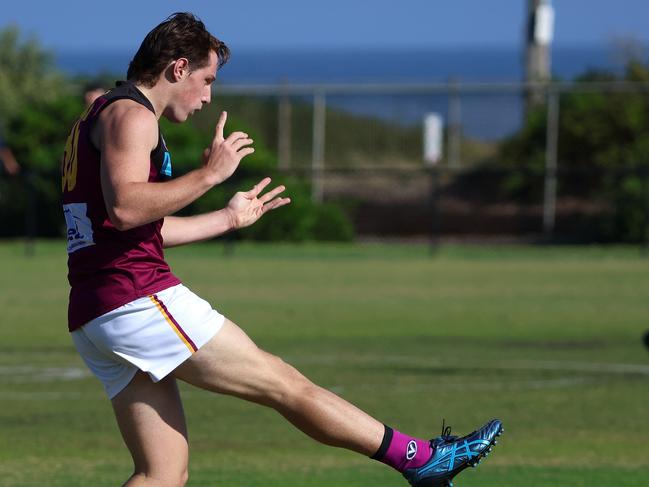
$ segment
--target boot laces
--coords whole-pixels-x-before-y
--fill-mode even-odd
[[[445,419],[443,419],[442,429],[440,436],[430,440],[430,446],[434,448],[438,445],[443,442],[450,442],[455,440],[459,437],[451,435],[451,430],[452,432],[451,426],[447,426],[445,423]]]
[[[446,426],[445,424],[445,420],[443,417],[442,431],[440,437],[445,439],[454,438],[458,438],[455,436],[451,436],[451,430],[452,432],[451,426]]]

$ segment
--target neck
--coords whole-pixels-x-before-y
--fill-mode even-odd
[[[161,90],[157,89],[156,90],[157,84],[152,87],[147,87],[141,84],[136,82],[135,85],[142,93],[151,103],[155,111],[156,118],[159,120],[166,106],[166,101]]]

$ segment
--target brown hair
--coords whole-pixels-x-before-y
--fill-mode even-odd
[[[206,29],[204,23],[192,14],[187,12],[178,12],[173,14],[148,33],[129,65],[127,76],[129,80],[137,81],[149,87],[153,86],[162,72],[171,61],[183,57],[188,59],[191,70],[199,69],[207,65],[210,51],[214,51],[217,55],[219,68],[228,61],[230,54],[229,48],[221,41],[209,33]]]

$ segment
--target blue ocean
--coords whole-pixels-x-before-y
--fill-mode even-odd
[[[231,59],[219,74],[218,83],[229,85],[291,83],[435,83],[452,81],[461,82],[514,82],[524,79],[524,59],[522,49],[506,48],[456,48],[452,49],[365,49],[333,50],[321,49],[233,50]],[[326,97],[328,105],[355,113],[380,117],[405,124],[419,124],[426,113],[435,112],[447,117],[449,102],[447,95],[334,95]],[[520,95],[508,93],[470,94],[461,96],[461,114],[463,131],[467,136],[485,139],[500,138],[513,132],[520,126],[522,118],[522,100]],[[613,49],[603,46],[554,48],[552,52],[552,71],[554,76],[563,80],[571,80],[589,70],[603,70],[619,73],[624,71],[624,62]],[[125,51],[76,51],[59,51],[56,60],[58,67],[69,74],[92,76],[102,73],[111,73],[117,78],[123,78],[133,53]]]

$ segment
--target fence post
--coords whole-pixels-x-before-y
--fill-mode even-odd
[[[543,232],[546,239],[551,238],[555,230],[556,212],[557,188],[557,174],[558,162],[557,158],[558,146],[559,117],[560,105],[560,92],[548,85],[547,90],[548,102],[547,111],[545,171],[544,184],[543,219]]]
[[[461,106],[461,101],[457,81],[451,80],[449,83],[448,93],[449,97],[448,102],[448,121],[447,134],[448,156],[447,163],[449,167],[455,169],[460,167],[461,163],[461,125],[462,121]]]
[[[649,256],[649,167],[646,163],[641,166],[640,175],[642,183],[641,186],[642,190],[641,194],[643,211],[643,225],[641,239],[641,255],[645,257]]]
[[[36,200],[37,196],[36,191],[36,176],[35,171],[31,169],[27,169],[25,172],[26,196],[25,227],[25,255],[32,258],[35,254],[35,243],[37,220],[37,204]]]
[[[291,114],[292,108],[290,99],[288,94],[286,91],[286,82],[284,85],[278,101],[278,165],[280,170],[289,170],[291,163]]]
[[[431,257],[435,255],[439,246],[439,214],[438,210],[439,198],[439,175],[440,169],[438,165],[435,165],[430,168],[430,206],[431,218],[429,230],[430,230],[429,251]]]
[[[312,172],[312,201],[315,203],[322,203],[324,194],[324,185],[323,174],[324,168],[325,146],[326,104],[325,94],[321,91],[314,91],[313,121]]]

